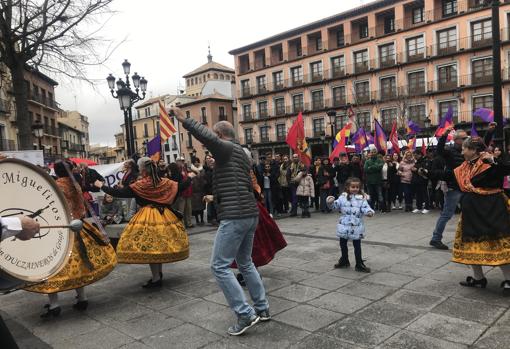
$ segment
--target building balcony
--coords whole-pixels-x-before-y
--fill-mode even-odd
[[[270,140],[269,136],[260,136],[260,142],[263,143],[269,143],[270,141]]]
[[[310,78],[310,82],[315,82],[322,81],[324,79],[324,75],[321,73],[314,73],[316,74],[311,74]]]
[[[346,69],[343,67],[336,67],[331,70],[331,78],[338,78],[345,77],[346,75]]]
[[[380,59],[379,62],[379,68],[384,68],[391,67],[395,66],[396,62],[396,55],[391,55]]]
[[[360,63],[355,63],[353,73],[356,74],[364,73],[369,71],[369,65],[368,61]]]
[[[10,139],[6,139],[0,138],[0,151],[13,151],[17,150],[15,145],[15,141]]]
[[[286,140],[286,135],[284,134],[282,135],[277,135],[276,140],[279,142],[285,142]]]
[[[381,89],[379,99],[382,101],[386,101],[396,99],[398,96],[397,90],[395,89]]]
[[[312,111],[316,111],[324,109],[324,102],[322,101],[315,101],[311,103],[311,109]]]
[[[36,94],[31,94],[27,97],[29,101],[33,101],[48,107],[54,109],[57,107],[57,102],[54,100],[50,99],[47,97]]]
[[[440,1],[435,2],[435,8],[433,12],[433,20],[436,21],[443,19],[452,17],[461,14],[472,11],[481,10],[479,9],[487,8],[491,6],[491,1],[481,1],[481,2],[474,0],[458,0],[457,3],[457,8],[452,11],[445,11],[441,5]]]

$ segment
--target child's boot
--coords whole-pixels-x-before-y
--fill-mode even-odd
[[[362,262],[357,262],[355,266],[355,270],[358,272],[369,273],[371,272],[370,268],[369,268],[361,261]]]
[[[339,260],[337,264],[334,265],[334,268],[346,268],[350,267],[350,263],[348,259],[348,258],[342,256]]]

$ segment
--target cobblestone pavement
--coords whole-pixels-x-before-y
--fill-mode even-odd
[[[60,318],[48,321],[39,320],[39,314],[46,301],[45,296],[24,292],[17,292],[0,297],[0,309],[19,342],[20,348],[118,348],[130,349],[155,348],[350,348],[510,348],[510,299],[501,297],[499,285],[503,278],[499,269],[486,268],[489,284],[486,290],[462,288],[458,283],[470,273],[467,267],[450,263],[450,252],[430,249],[428,243],[438,212],[420,216],[397,212],[366,219],[368,237],[362,244],[366,264],[373,269],[371,274],[356,273],[353,269],[335,270],[333,266],[339,256],[339,246],[334,234],[337,215],[314,214],[311,219],[287,218],[277,221],[290,244],[271,264],[260,269],[268,294],[273,321],[259,324],[241,337],[228,337],[225,330],[235,320],[212,276],[208,265],[214,234],[211,227],[194,228],[190,231],[191,257],[186,261],[164,266],[164,287],[156,291],[143,290],[140,286],[150,277],[148,266],[120,265],[106,278],[87,288],[90,305],[85,313],[72,311],[74,292],[64,292],[61,303],[63,310]],[[444,241],[451,245],[457,218],[448,225]]]

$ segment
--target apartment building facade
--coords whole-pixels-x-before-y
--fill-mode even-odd
[[[328,151],[331,138],[347,122],[346,109],[353,107],[358,125],[368,130],[372,130],[375,117],[388,131],[395,119],[401,128],[408,118],[422,125],[437,125],[441,116],[451,107],[454,113],[455,123],[471,123],[473,110],[482,107],[492,108],[492,25],[490,1],[468,0],[380,0],[297,28],[231,51],[235,58],[236,82],[238,97],[239,119],[238,131],[241,144],[248,144],[255,153],[270,152],[289,153],[284,139],[298,112],[304,112],[305,131],[314,155],[322,155]],[[509,117],[510,95],[510,36],[510,1],[500,1],[500,19],[504,117]],[[336,110],[336,116],[328,116],[326,112]]]
[[[28,100],[28,111],[30,119],[34,122],[39,121],[44,127],[44,133],[40,143],[44,147],[45,161],[49,162],[53,162],[61,157],[60,133],[58,127],[58,118],[59,112],[58,105],[55,99],[55,88],[58,84],[57,82],[46,75],[34,69],[26,68],[24,77],[27,90]],[[34,138],[34,149],[38,149],[38,140]]]

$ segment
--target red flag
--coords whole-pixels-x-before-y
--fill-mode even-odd
[[[293,151],[298,155],[300,159],[306,166],[310,166],[311,162],[311,157],[307,142],[306,142],[304,126],[304,122],[301,111],[298,115],[296,120],[289,130],[286,138],[286,142]]]
[[[421,149],[423,157],[424,156],[426,156],[426,154],[428,146],[428,139],[427,137],[422,139],[422,144]]]
[[[390,134],[390,141],[392,145],[393,151],[399,154],[400,154],[400,149],[398,139],[397,125],[395,120],[392,126],[392,130]]]
[[[338,142],[333,151],[330,155],[329,159],[331,163],[335,157],[339,157],[340,153],[344,152],[345,154],[346,150],[346,146],[345,148],[347,138],[349,137],[352,125],[353,124],[349,123],[339,132],[339,137]]]

